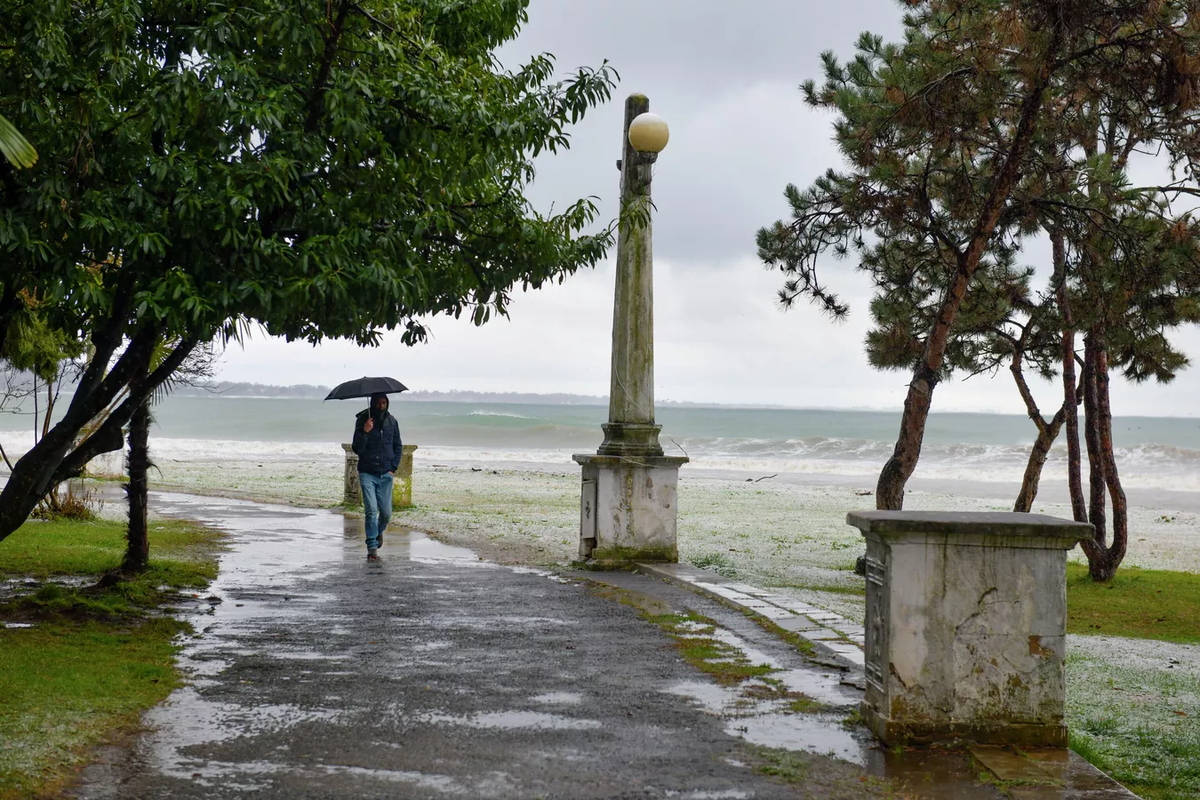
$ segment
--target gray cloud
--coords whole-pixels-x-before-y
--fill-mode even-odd
[[[862,351],[871,286],[848,262],[825,264],[829,284],[853,304],[849,322],[836,326],[808,305],[782,314],[773,303],[780,276],[764,271],[755,256],[754,231],[788,213],[781,192],[789,181],[803,186],[840,160],[831,143],[831,118],[803,107],[797,85],[819,75],[819,53],[830,48],[845,57],[864,28],[897,39],[902,6],[892,0],[640,0],[532,0],[527,29],[500,54],[511,65],[543,50],[555,53],[560,71],[609,59],[623,76],[615,98],[576,127],[571,152],[538,160],[539,175],[531,195],[540,208],[598,194],[606,220],[615,216],[623,100],[632,91],[644,92],[672,127],[672,141],[658,162],[655,179],[656,395],[662,399],[832,407],[900,408],[908,376],[871,370]],[[611,262],[540,291],[519,295],[511,307],[512,318],[476,328],[461,320],[433,319],[433,343],[406,349],[391,335],[380,349],[364,349],[342,342],[313,347],[260,338],[227,354],[221,378],[273,383],[334,382],[363,374],[392,371],[414,389],[607,393],[613,278]],[[1200,370],[1191,370],[1170,386],[1112,384],[1116,414],[1195,414],[1193,398],[1200,392]],[[1021,402],[1007,377],[943,384],[936,399],[937,410],[996,410],[1022,414]],[[1178,337],[1188,352],[1200,352],[1200,332],[1192,328]],[[1059,394],[1056,386],[1040,385],[1037,396],[1047,405]]]
[[[582,194],[600,196],[604,220],[614,218],[624,98],[635,91],[649,96],[652,110],[668,120],[673,136],[657,167],[654,190],[657,207],[655,249],[662,257],[687,259],[704,268],[753,252],[755,231],[788,213],[781,194],[788,181],[804,185],[838,159],[830,141],[830,117],[804,108],[798,88],[803,79],[820,77],[819,53],[827,48],[846,55],[864,27],[893,38],[899,30],[900,6],[893,0],[844,0],[837,2],[762,0],[742,3],[665,0],[583,2],[533,0],[529,23],[517,40],[502,50],[502,61],[514,65],[534,53],[552,52],[562,72],[580,65],[596,66],[607,58],[622,75],[613,101],[591,113],[575,130],[571,153],[541,160],[532,196],[541,207],[575,200]]]

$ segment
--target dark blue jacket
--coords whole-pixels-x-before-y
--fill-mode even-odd
[[[366,421],[369,417],[369,410],[364,410],[357,415],[352,444],[353,451],[359,456],[358,471],[378,475],[396,471],[400,463],[402,452],[402,443],[397,420],[389,413],[385,411],[381,422],[377,422],[372,431],[366,434],[363,429]]]

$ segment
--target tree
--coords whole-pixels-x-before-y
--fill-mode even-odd
[[[149,537],[148,508],[149,471],[153,464],[150,457],[149,434],[153,418],[151,403],[165,395],[167,391],[181,385],[195,385],[208,382],[213,376],[215,364],[214,350],[209,344],[193,349],[177,370],[152,394],[146,394],[131,416],[129,424],[127,466],[130,480],[126,486],[128,505],[127,549],[120,568],[123,573],[137,573],[147,568],[149,563]],[[140,384],[178,347],[178,342],[162,342],[139,368],[129,387],[130,392],[142,395]]]
[[[785,305],[806,296],[836,318],[849,310],[817,278],[817,258],[830,251],[841,257],[856,254],[890,304],[889,289],[909,293],[908,307],[921,309],[922,326],[911,336],[901,328],[894,341],[907,348],[915,362],[895,450],[880,474],[876,494],[879,509],[898,509],[903,505],[904,487],[916,466],[935,387],[952,369],[972,363],[960,349],[970,346],[975,334],[1005,318],[1005,289],[1021,278],[1010,269],[1022,239],[1038,231],[1039,211],[1062,201],[1061,172],[1039,170],[1048,164],[1065,168],[1066,161],[1046,156],[1071,139],[1063,124],[1079,111],[1072,91],[1086,85],[1119,85],[1124,96],[1139,96],[1162,117],[1178,117],[1192,106],[1180,101],[1196,83],[1196,19],[1185,0],[1106,2],[1099,0],[910,0],[903,45],[884,45],[880,38],[865,33],[858,42],[858,55],[846,66],[824,53],[825,83],[803,86],[807,103],[838,112],[834,135],[851,168],[847,173],[830,172],[803,192],[791,185],[786,192],[793,218],[758,232],[759,254],[767,265],[789,275],[780,296]],[[1087,217],[1094,212],[1087,202],[1064,207]],[[886,310],[877,334],[891,336]]]
[[[423,316],[467,313],[477,325],[505,312],[513,286],[538,287],[601,259],[610,234],[586,234],[596,207],[584,199],[556,213],[539,214],[524,197],[536,154],[569,146],[569,125],[610,94],[613,76],[607,65],[552,82],[553,59],[543,54],[515,70],[503,70],[492,52],[526,21],[525,0],[249,0],[233,4],[207,0],[161,0],[151,3],[45,1],[8,8],[0,41],[0,106],[40,148],[39,164],[20,172],[0,161],[0,353],[10,319],[24,312],[31,293],[44,298],[49,324],[93,345],[94,354],[61,421],[17,463],[0,497],[0,540],[22,524],[33,498],[99,453],[121,447],[121,430],[145,398],[166,380],[198,344],[260,322],[269,333],[293,339],[347,338],[369,345],[397,327],[410,345],[424,338]],[[127,397],[92,435],[76,446],[77,434],[127,386]],[[179,342],[162,364],[143,376],[147,356],[163,340]]]

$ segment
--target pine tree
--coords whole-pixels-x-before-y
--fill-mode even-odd
[[[1061,304],[1107,271],[1081,272],[1075,254],[1089,238],[1106,241],[1098,254],[1128,267],[1150,253],[1129,246],[1136,231],[1157,230],[1172,219],[1162,206],[1162,191],[1132,191],[1112,162],[1119,143],[1171,140],[1172,153],[1194,152],[1198,22],[1187,0],[1149,2],[914,0],[904,21],[904,43],[885,45],[879,37],[863,34],[856,57],[844,65],[824,53],[824,82],[803,85],[808,104],[836,111],[835,136],[849,167],[845,173],[830,171],[805,191],[787,187],[792,219],[761,230],[757,240],[764,264],[788,275],[780,296],[784,306],[807,297],[835,318],[849,311],[817,276],[821,255],[854,256],[879,287],[871,308],[875,324],[866,346],[875,366],[913,370],[895,450],[880,474],[876,495],[879,509],[898,509],[917,461],[935,385],[956,369],[976,371],[1006,352],[1020,387],[1024,360],[1031,355],[1045,374],[1055,325],[1060,326],[1064,394],[1060,414],[1042,422],[1046,450],[1062,424],[1073,435],[1077,393],[1088,403],[1087,380],[1095,384],[1094,449],[1103,467],[1093,476],[1115,493],[1118,484],[1111,458],[1111,427],[1104,433],[1109,342],[1096,331],[1081,393],[1073,378],[1075,321]],[[1061,238],[1062,260],[1056,259],[1054,284],[1037,299],[1030,294],[1031,270],[1014,266],[1027,239],[1044,231]],[[1169,370],[1174,356],[1162,347],[1166,315],[1157,331],[1119,337],[1126,349],[1118,361],[1132,377],[1154,362]],[[1091,153],[1080,143],[1111,115],[1138,136],[1111,138]],[[1187,302],[1180,296],[1172,318],[1187,322]],[[1160,308],[1163,292],[1150,289],[1143,302]],[[1027,486],[1019,503],[1032,502],[1033,486]]]

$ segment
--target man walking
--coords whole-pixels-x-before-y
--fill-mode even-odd
[[[401,460],[402,444],[397,420],[388,412],[389,400],[387,394],[379,393],[371,396],[370,408],[358,413],[351,447],[358,456],[359,477],[364,509],[364,523],[368,560],[378,560],[377,549],[382,543],[382,535],[389,522],[392,510],[392,491],[394,476]]]

